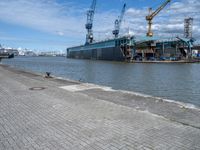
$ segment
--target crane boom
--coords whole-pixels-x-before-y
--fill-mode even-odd
[[[87,30],[86,40],[86,44],[92,43],[93,41],[93,33],[92,29],[93,25],[93,21],[95,12],[96,4],[96,0],[93,0],[90,8],[87,12],[87,21],[85,26]]]
[[[146,16],[146,20],[148,21],[148,29],[147,36],[148,36],[152,37],[153,35],[152,28],[151,30],[152,22],[153,18],[163,9],[164,9],[164,7],[172,0],[166,0],[162,5],[153,12],[152,13],[152,8],[149,8],[149,14],[150,15]]]
[[[96,0],[93,0],[90,8],[94,11],[95,11],[96,7]]]
[[[124,14],[125,14],[126,4],[124,4],[119,18],[115,20],[115,24],[114,28],[115,28],[113,31],[113,35],[117,38],[119,34],[120,29],[122,20],[123,20]]]

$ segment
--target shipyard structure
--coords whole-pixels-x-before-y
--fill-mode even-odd
[[[129,35],[123,36],[119,36],[121,25],[124,15],[126,7],[126,4],[123,5],[120,16],[116,19],[114,23],[113,38],[111,39],[95,42],[93,35],[93,23],[96,5],[96,0],[93,0],[90,8],[87,12],[87,21],[85,27],[87,31],[85,44],[78,46],[67,48],[67,57],[70,58],[84,59],[105,60],[117,61],[138,62],[160,62],[158,61],[167,62],[173,61],[182,62],[200,62],[200,49],[194,49],[193,44],[195,40],[192,37],[192,32],[193,18],[186,18],[184,21],[184,37],[178,37],[171,39],[164,39],[154,38],[153,35],[152,26],[154,17],[172,0],[167,0],[159,7],[154,11],[149,7],[149,14],[145,17],[148,24],[148,28],[147,32],[146,37],[142,39],[138,39],[137,37]]]

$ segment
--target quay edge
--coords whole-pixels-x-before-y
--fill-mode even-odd
[[[1,100],[0,111],[1,119],[3,119],[0,137],[2,141],[0,145],[0,149],[12,149],[13,147],[17,149],[43,149],[51,147],[54,149],[103,149],[107,148],[112,149],[119,149],[123,146],[124,149],[139,149],[143,148],[156,149],[200,149],[200,113],[199,109],[188,108],[183,105],[166,101],[151,97],[144,97],[136,94],[120,91],[114,91],[104,90],[96,86],[80,83],[69,82],[66,80],[60,81],[54,78],[46,78],[24,71],[17,70],[17,69],[0,65],[0,94]],[[45,87],[41,90],[28,90],[34,87]],[[39,140],[42,134],[43,140]]]

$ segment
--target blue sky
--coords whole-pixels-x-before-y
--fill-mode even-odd
[[[86,18],[86,12],[91,3],[92,0],[0,0],[0,44],[9,47],[17,48],[19,47],[42,51],[57,50],[64,50],[70,46],[79,45],[85,43],[85,36],[86,32],[85,28]],[[118,16],[121,10],[122,5],[126,2],[127,7],[124,19],[122,23],[121,34],[125,34],[129,31],[137,37],[145,36],[147,29],[147,24],[145,17],[148,13],[147,8],[150,7],[156,8],[165,0],[97,0],[97,7],[94,22],[94,36],[96,40],[100,40],[113,37],[111,33],[114,27],[114,21]],[[173,37],[177,35],[183,36],[183,21],[185,17],[194,17],[194,37],[198,39],[200,36],[200,0],[173,0],[153,21],[154,22],[153,29],[155,36],[169,37]]]

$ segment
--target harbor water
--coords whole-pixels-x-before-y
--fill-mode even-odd
[[[200,63],[195,64],[185,63],[181,64],[171,63],[161,64],[151,63],[147,64],[143,63],[129,63],[106,61],[83,60],[73,59],[67,59],[64,57],[16,57],[12,59],[6,59],[2,60],[2,64],[7,64],[19,68],[45,74],[45,72],[51,72],[55,76],[76,80],[84,82],[93,83],[100,85],[108,86],[116,89],[132,91],[163,98],[189,103],[200,106]]]

